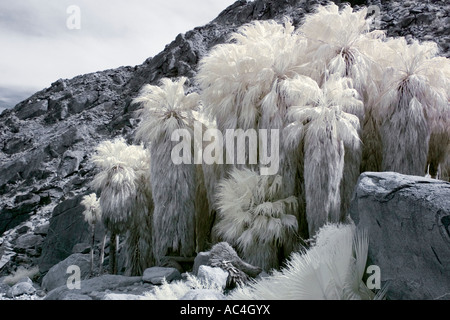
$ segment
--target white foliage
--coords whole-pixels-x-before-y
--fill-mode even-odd
[[[217,202],[219,222],[215,226],[216,231],[224,240],[237,247],[241,253],[244,260],[251,264],[258,266],[266,270],[279,266],[278,250],[283,246],[295,241],[298,224],[296,213],[297,199],[293,196],[285,198],[280,197],[282,182],[281,176],[262,176],[248,169],[234,169],[228,178],[221,181],[218,187]]]
[[[131,217],[137,190],[138,177],[148,171],[150,160],[148,152],[142,146],[134,145],[128,145],[123,138],[118,138],[113,141],[105,141],[99,144],[96,149],[96,153],[92,157],[92,161],[101,171],[97,173],[92,182],[92,186],[97,190],[101,191],[99,202],[102,210],[102,218],[105,225],[109,230],[116,230],[117,233],[125,232],[127,223]]]
[[[84,218],[86,222],[87,222],[91,225],[93,225],[101,221],[101,208],[99,202],[95,193],[91,193],[93,194],[85,195],[82,200],[81,203],[85,208],[83,212]]]
[[[101,192],[99,203],[102,213],[102,220],[107,229],[111,232],[111,238],[114,239],[117,234],[126,233],[126,274],[138,275],[153,263],[153,252],[151,239],[152,223],[152,203],[150,185],[150,156],[147,150],[141,145],[128,145],[124,139],[120,137],[112,141],[104,141],[97,146],[95,155],[91,159],[99,170],[92,182],[92,186]]]
[[[144,107],[137,112],[142,119],[135,135],[136,140],[145,142],[147,144],[163,139],[170,140],[173,130],[193,126],[193,112],[199,107],[199,95],[195,93],[185,95],[184,85],[187,80],[184,76],[176,81],[166,78],[162,78],[160,86],[149,85],[145,85],[141,90],[138,97],[133,100],[133,103],[137,103]]]
[[[372,299],[376,296],[367,288],[362,279],[365,269],[368,246],[368,239],[365,233],[356,233],[354,225],[330,224],[322,227],[314,239],[314,245],[303,252],[297,252],[292,254],[286,266],[280,271],[275,271],[271,276],[262,279],[252,284],[238,288],[229,295],[230,300],[313,300]]]
[[[149,156],[142,146],[138,145],[128,145],[122,136],[111,141],[104,141],[97,146],[95,150],[96,154],[92,157],[92,161],[95,165],[97,167],[103,170],[108,170],[116,166],[122,165],[130,168],[138,172],[146,171],[149,166]]]
[[[196,165],[190,164],[174,164],[171,154],[174,147],[179,142],[171,141],[171,136],[175,129],[186,129],[193,139],[194,112],[199,106],[199,97],[197,93],[185,94],[184,85],[187,79],[183,77],[175,81],[166,78],[161,80],[161,86],[145,85],[139,95],[133,102],[141,104],[143,108],[138,112],[142,120],[136,132],[135,138],[149,146],[152,157],[152,161],[150,169],[152,180],[152,195],[154,203],[153,234],[153,242],[156,261],[160,261],[165,255],[175,252],[182,256],[190,256],[194,254],[196,246],[195,232],[196,226],[195,217],[200,215],[199,200],[195,197],[206,197],[205,193],[197,192],[197,185],[201,186],[198,180]],[[191,144],[191,150],[184,150],[192,157],[193,148]]]
[[[385,34],[378,30],[370,32],[370,19],[366,20],[367,7],[355,12],[348,4],[340,10],[336,4],[331,3],[325,6],[319,6],[314,14],[308,15],[298,32],[308,40],[307,59],[308,63],[303,66],[304,73],[308,75],[321,84],[332,74],[344,77],[349,77],[353,80],[353,84],[360,94],[372,85],[374,69],[379,68],[370,55],[374,48],[380,45]]]
[[[382,89],[382,93],[377,110],[377,116],[381,125],[381,136],[383,143],[383,151],[382,170],[394,171],[406,174],[424,175],[426,171],[430,136],[431,132],[448,134],[450,108],[448,94],[450,86],[450,64],[448,59],[436,56],[438,52],[436,43],[428,42],[419,43],[415,41],[409,46],[403,38],[387,40],[387,44],[391,50],[387,51],[389,60],[389,65],[385,72]],[[398,139],[392,139],[393,135]],[[442,145],[444,151],[446,146]]]
[[[386,51],[384,42],[385,36],[383,31],[376,30],[370,32],[371,19],[366,19],[367,7],[355,12],[349,5],[344,5],[340,11],[336,4],[332,3],[325,6],[319,6],[315,13],[307,16],[303,24],[299,29],[299,33],[308,39],[307,62],[303,67],[303,73],[313,78],[321,85],[333,76],[346,77],[352,79],[352,86],[358,93],[359,97],[364,103],[364,110],[350,108],[345,111],[358,116],[362,130],[361,135],[363,144],[362,155],[362,165],[363,171],[370,170],[378,170],[380,165],[381,144],[378,124],[372,115],[374,106],[378,101],[380,94],[380,81],[386,61],[383,53]]]
[[[360,157],[356,156],[352,158],[347,157],[348,163],[344,163],[346,152],[360,155],[359,121],[358,117],[343,110],[351,110],[357,114],[363,107],[362,103],[357,99],[357,95],[349,84],[350,79],[333,76],[324,84],[322,90],[317,86],[306,86],[304,90],[310,89],[313,93],[306,95],[317,98],[304,100],[304,105],[294,106],[289,109],[288,115],[292,122],[288,125],[285,144],[286,148],[298,148],[303,146],[304,158],[304,170],[306,213],[310,237],[322,226],[328,222],[337,222],[342,221],[344,215],[341,211],[341,200],[348,202],[357,177],[359,173]],[[348,186],[342,193],[341,186],[345,173]]]
[[[232,43],[228,43],[214,47],[208,55],[202,59],[197,77],[199,83],[202,90],[202,99],[205,104],[205,111],[209,116],[217,121],[217,126],[219,130],[240,128],[244,130],[258,127],[258,120],[263,113],[267,112],[262,105],[264,101],[269,101],[268,107],[279,107],[274,101],[273,91],[277,88],[277,82],[297,76],[296,69],[301,60],[304,46],[295,33],[292,24],[286,20],[283,24],[279,24],[274,21],[256,21],[242,27],[231,36]]]
[[[228,129],[278,129],[280,134],[279,138],[283,141],[287,110],[290,106],[298,104],[300,99],[304,99],[301,87],[308,83],[309,78],[298,74],[299,66],[303,63],[304,51],[306,47],[306,41],[297,35],[292,24],[286,20],[283,24],[272,21],[256,21],[243,26],[230,36],[230,43],[215,46],[206,57],[201,60],[197,76],[206,113],[216,123],[217,129],[223,132]],[[279,169],[278,174],[282,177],[284,184],[280,194],[287,197],[297,194],[300,183],[297,173],[300,169],[300,155],[296,152],[287,151],[282,148],[279,154]],[[216,170],[212,171],[213,177],[207,177],[209,194],[215,194],[216,181],[226,176],[233,167],[229,166],[222,171]],[[247,164],[238,168],[245,167],[257,170],[256,166]],[[273,138],[269,137],[268,146]]]
[[[192,290],[211,290],[223,294],[222,286],[215,282],[211,282],[204,278],[201,279],[193,275],[188,273],[186,281],[182,280],[174,281],[169,283],[164,279],[162,284],[159,286],[155,286],[153,290],[145,293],[141,300],[180,300],[187,293]]]

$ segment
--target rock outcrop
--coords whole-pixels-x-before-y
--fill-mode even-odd
[[[450,299],[450,183],[421,177],[409,176],[388,172],[379,173],[367,172],[360,176],[350,208],[350,215],[359,229],[367,231],[369,239],[369,265],[376,265],[380,268],[382,285],[388,285],[387,297],[394,300],[401,299],[407,300],[440,299]]]

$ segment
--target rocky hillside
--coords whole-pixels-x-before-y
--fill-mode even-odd
[[[282,0],[256,0],[251,2],[238,1],[224,10],[216,19],[205,25],[178,36],[159,54],[134,67],[122,67],[55,81],[50,87],[36,93],[13,108],[2,112],[0,118],[0,276],[8,274],[19,265],[31,266],[39,264],[42,273],[72,253],[72,246],[88,237],[87,226],[79,217],[74,220],[61,219],[60,224],[55,218],[49,230],[49,218],[68,215],[79,205],[79,196],[88,191],[88,184],[95,172],[88,160],[96,143],[122,134],[130,141],[137,124],[133,115],[136,107],[130,103],[144,84],[157,84],[162,77],[187,76],[191,81],[192,90],[197,90],[193,79],[199,61],[214,45],[225,42],[229,34],[245,23],[255,20],[291,18],[295,25],[300,24],[304,15],[312,11],[315,5],[326,1]],[[449,26],[450,4],[445,1],[350,1],[355,8],[359,5],[378,5],[380,12],[375,11],[379,28],[387,31],[387,35],[437,41],[442,51],[442,55],[449,57],[450,36],[445,26]],[[80,232],[76,239],[65,242],[60,239],[60,230],[68,230],[72,233]],[[17,245],[19,237],[40,237],[27,240],[28,248],[25,243],[18,250]]]

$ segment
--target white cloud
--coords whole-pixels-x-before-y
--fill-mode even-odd
[[[128,0],[50,0],[46,1],[25,0],[21,1],[0,1],[0,42],[2,46],[0,53],[0,88],[33,88],[37,90],[47,87],[54,81],[60,78],[71,78],[77,75],[127,65],[135,66],[142,63],[145,59],[158,53],[179,34],[209,22],[235,0]],[[77,5],[81,11],[81,30],[69,30],[66,25],[66,21],[69,16],[66,11],[68,5]]]

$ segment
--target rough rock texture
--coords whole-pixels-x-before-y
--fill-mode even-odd
[[[12,298],[22,295],[26,294],[27,295],[34,294],[37,290],[34,288],[32,280],[28,278],[25,278],[17,283],[13,286],[12,286],[8,292],[8,296]]]
[[[81,280],[85,279],[89,276],[90,272],[90,255],[86,255],[77,253],[70,256],[64,260],[53,266],[45,275],[42,280],[41,286],[43,290],[50,291],[66,284],[68,277],[72,275],[72,273],[67,273],[69,266],[77,265],[80,269],[80,276]]]
[[[91,235],[89,231],[89,227],[82,214],[84,208],[80,203],[82,199],[82,194],[71,199],[62,202],[54,208],[47,235],[44,242],[39,264],[41,274],[47,272],[52,266],[68,257],[72,254],[75,245],[82,243],[89,243]],[[99,244],[104,234],[104,229],[100,228],[96,228],[96,240]]]
[[[181,279],[181,275],[179,271],[177,269],[173,268],[155,267],[145,269],[143,274],[142,279],[145,282],[151,283],[157,285],[162,284],[162,283],[165,278],[165,281],[170,282],[172,281]]]
[[[368,231],[369,240],[369,263],[379,266],[381,273],[382,284],[386,283],[390,285],[386,296],[390,299],[450,299],[450,183],[421,177],[409,176],[389,172],[383,173],[366,172],[360,176],[350,208],[350,215],[359,229]]]
[[[113,293],[123,293],[127,290],[140,289],[138,290],[134,290],[136,293],[143,294],[143,292],[150,291],[152,287],[151,285],[147,285],[141,282],[142,277],[127,277],[119,275],[103,275],[103,276],[81,281],[80,284],[80,289],[69,289],[64,285],[54,289],[46,295],[45,300],[64,300],[74,295],[81,295],[88,296],[94,300],[101,300],[106,294]]]

